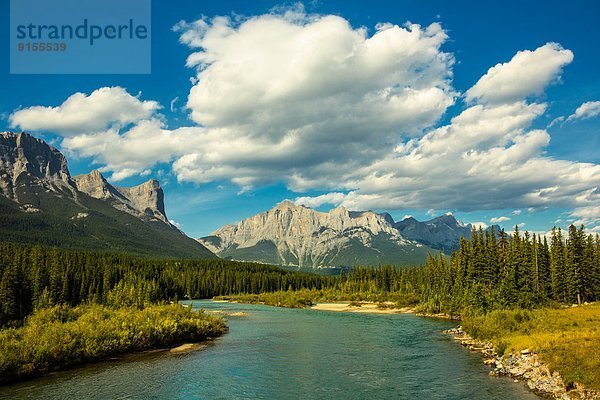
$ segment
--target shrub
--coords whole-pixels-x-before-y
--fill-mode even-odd
[[[193,341],[199,341],[222,334],[227,329],[223,319],[174,304],[153,306],[142,308],[132,307],[115,309],[97,305],[88,305],[72,308],[65,306],[55,306],[51,308],[38,310],[28,317],[22,327],[0,330],[0,383],[19,378],[40,375],[51,370],[100,359],[120,354],[139,351]]]

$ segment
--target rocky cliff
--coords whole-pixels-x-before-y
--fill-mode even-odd
[[[353,212],[341,207],[336,208],[328,212],[320,212],[288,201],[284,201],[268,211],[246,219],[235,225],[227,225],[199,241],[212,251],[221,256],[241,260],[258,261],[305,268],[364,265],[376,265],[380,263],[413,263],[425,257],[431,249],[415,241],[410,240],[401,235],[393,225],[394,221],[389,214],[380,214],[369,211]]]
[[[165,212],[164,201],[164,194],[159,182],[156,180],[152,179],[140,185],[129,188],[114,186],[110,184],[98,170],[94,170],[88,174],[76,176],[74,179],[78,190],[87,194],[92,197],[108,201],[116,208],[141,218],[150,217],[158,219],[170,225]]]
[[[55,148],[48,145],[42,140],[25,133],[1,132],[0,137],[0,193],[10,199],[23,203],[24,199],[24,194],[34,188],[58,192],[63,192],[71,196],[76,196],[76,188],[68,170],[66,158]]]

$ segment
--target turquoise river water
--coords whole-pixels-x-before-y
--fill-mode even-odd
[[[53,374],[47,377],[0,388],[0,399],[310,399],[538,399],[524,388],[523,383],[515,383],[508,379],[487,376],[489,369],[482,364],[480,356],[452,343],[452,338],[439,332],[456,324],[451,322],[417,317],[413,315],[376,315],[279,308],[266,306],[223,303],[207,301],[195,301],[192,306],[209,310],[244,311],[249,315],[242,317],[228,317],[231,332],[211,342],[203,349],[184,354],[157,352],[104,362]]]

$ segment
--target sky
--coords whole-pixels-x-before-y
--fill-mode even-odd
[[[99,168],[111,183],[122,186],[136,185],[154,177],[163,185],[167,215],[187,234],[196,238],[265,210],[286,199],[324,211],[340,205],[352,210],[388,211],[397,221],[409,215],[423,221],[450,211],[462,222],[546,232],[552,227],[584,223],[589,231],[600,232],[600,53],[598,49],[600,3],[595,1],[555,2],[493,2],[315,1],[300,3],[229,1],[152,1],[152,62],[150,74],[78,75],[10,75],[8,58],[0,58],[0,130],[26,131],[44,139],[67,154],[73,176]],[[9,16],[9,1],[1,0],[0,14]],[[9,24],[0,24],[2,36],[9,35]],[[0,42],[2,54],[8,54],[7,40]]]

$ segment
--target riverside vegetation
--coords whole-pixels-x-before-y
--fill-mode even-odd
[[[424,266],[412,268],[381,266],[376,268],[358,267],[337,277],[289,271],[267,265],[219,260],[155,260],[116,254],[78,252],[5,244],[0,245],[0,324],[15,329],[27,329],[27,315],[58,305],[74,307],[83,304],[97,304],[117,310],[124,307],[142,310],[157,303],[187,298],[208,298],[225,295],[230,300],[254,302],[284,306],[304,307],[316,301],[371,301],[380,303],[393,302],[399,307],[412,306],[425,313],[443,313],[461,316],[465,321],[492,318],[498,310],[530,309],[596,301],[600,298],[600,236],[586,235],[584,229],[571,226],[565,238],[561,229],[553,229],[550,242],[540,236],[520,233],[517,227],[513,233],[473,230],[471,239],[461,239],[460,248],[449,256],[430,254]],[[556,366],[564,376],[576,379],[582,374],[565,363],[556,362]],[[554,343],[559,346],[570,339],[571,333],[558,326]],[[588,374],[581,381],[597,386],[597,377]],[[585,360],[574,358],[573,365],[587,365]],[[590,357],[589,353],[578,352],[572,356]],[[510,343],[499,336],[493,338],[499,343]],[[76,341],[74,346],[82,346],[85,341]],[[506,334],[505,330],[498,330],[498,335]],[[510,332],[521,330],[521,324]],[[56,362],[49,358],[48,365]],[[542,328],[550,332],[555,328]]]
[[[600,391],[600,304],[595,303],[586,306],[551,309],[547,308],[531,310],[496,310],[484,315],[463,317],[462,326],[473,338],[491,342],[500,356],[519,353],[525,349],[537,353],[550,368],[559,372],[568,389],[578,383],[583,383],[587,388]]]
[[[21,327],[0,330],[0,383],[16,379],[39,375],[46,372],[125,353],[141,351],[186,342],[196,342],[221,335],[227,329],[223,319],[174,304],[172,305],[154,305],[143,308],[129,307],[115,308],[99,305],[84,305],[75,307],[57,306],[38,310],[26,319]]]

